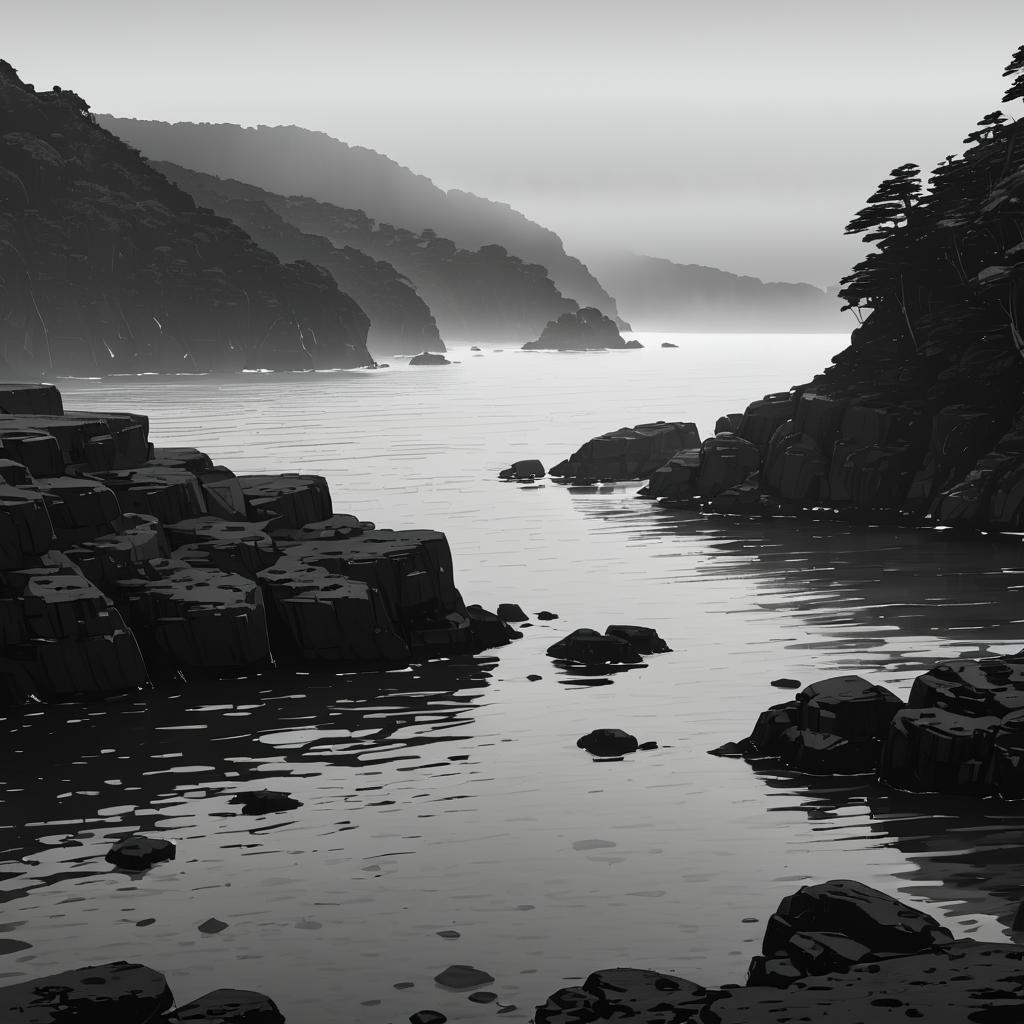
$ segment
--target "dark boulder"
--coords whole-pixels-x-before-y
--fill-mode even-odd
[[[565,988],[552,995],[544,1005],[536,1008],[535,1024],[590,1024],[601,1021],[636,1019],[642,1024],[671,1024],[694,1019],[709,999],[707,991],[700,986],[681,978],[653,971],[628,968],[613,968],[592,973],[582,985]]]
[[[175,859],[176,849],[174,842],[141,836],[130,836],[118,840],[108,852],[105,859],[120,868],[135,871],[142,871],[157,863]]]
[[[627,639],[616,635],[603,635],[592,629],[578,629],[548,648],[547,654],[554,659],[593,665],[618,664],[636,664],[643,661],[642,657]]]
[[[731,413],[719,417],[716,421],[714,434],[725,433],[738,434],[743,418],[743,413]]]
[[[497,612],[498,617],[506,622],[518,623],[523,622],[528,620],[528,616],[518,604],[512,603],[502,603],[498,605]]]
[[[501,617],[484,609],[478,605],[468,605],[466,611],[470,625],[474,649],[481,650],[506,645],[513,640],[521,638],[522,634],[509,626]]]
[[[635,752],[639,745],[636,737],[616,728],[595,730],[577,740],[578,747],[597,757],[615,757]]]
[[[120,961],[96,966],[81,968],[0,988],[0,1021],[12,1024],[137,1024],[155,1022],[173,1006],[173,998],[163,975],[145,966]]]
[[[272,1000],[268,997],[259,993],[245,990],[220,989],[210,992],[180,1007],[170,1017],[169,1024],[285,1024],[285,1018]]]
[[[303,805],[287,792],[265,790],[239,793],[231,798],[230,804],[242,804],[241,814],[256,815],[294,809]]]
[[[545,476],[545,468],[539,460],[533,459],[516,461],[508,468],[499,472],[499,479],[505,479],[535,478]]]
[[[494,977],[487,972],[468,965],[452,965],[433,978],[437,984],[450,989],[459,990],[474,988],[494,982]]]
[[[616,637],[626,641],[640,654],[668,653],[672,651],[653,627],[629,625],[609,625],[606,629],[606,635]]]
[[[772,680],[769,685],[782,689],[800,689],[803,684],[799,680],[791,679],[783,677],[778,679]]]
[[[1003,718],[996,732],[994,740],[991,772],[993,784],[997,792],[1003,799],[1014,800],[1024,799],[1024,711],[1017,711]]]
[[[989,766],[1000,721],[997,717],[968,717],[938,708],[901,710],[893,719],[883,749],[879,771],[881,780],[895,787],[915,792],[934,792],[983,795],[991,789]]]
[[[429,1010],[423,1010],[412,1013],[409,1018],[410,1024],[445,1024],[448,1018],[444,1014],[437,1011]]]
[[[767,455],[769,444],[777,429],[793,416],[795,405],[794,396],[788,392],[769,395],[750,404],[743,414],[737,434],[757,447],[763,458]]]
[[[699,447],[701,442],[696,426],[689,422],[669,422],[659,421],[611,431],[590,440],[567,459],[550,470],[550,476],[562,478],[602,480],[623,480],[648,478],[679,451]]]
[[[638,343],[629,343],[623,339],[615,322],[593,307],[585,307],[573,312],[562,313],[558,318],[547,323],[538,339],[524,344],[522,350],[540,350],[579,351],[609,349],[621,349],[641,347]]]
[[[548,621],[555,620],[559,618],[558,614],[547,610],[542,610],[535,614],[537,619],[543,621]]]

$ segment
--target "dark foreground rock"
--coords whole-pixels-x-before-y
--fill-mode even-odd
[[[916,1019],[943,1024],[1008,1024],[1024,1017],[1024,946],[955,940],[932,917],[855,881],[835,880],[804,888],[783,900],[767,926],[761,954],[753,959],[746,983],[711,988],[668,974],[620,967],[591,974],[582,985],[562,988],[536,1010],[535,1024],[591,1024],[613,1020],[629,1020],[637,1024],[813,1024],[875,1024]]]
[[[541,350],[576,351],[637,348],[643,347],[637,342],[628,342],[623,339],[615,322],[593,307],[585,307],[573,312],[566,312],[546,325],[540,337],[535,341],[528,342],[521,347],[525,350]]]
[[[892,693],[855,676],[837,677],[808,686],[791,701],[770,707],[760,715],[749,738],[711,751],[722,756],[777,757],[790,768],[816,775],[873,774],[880,781],[900,790],[1016,800],[1024,797],[1024,651],[1016,655],[977,660],[963,659],[939,663],[915,680],[907,705]]]
[[[0,437],[0,706],[40,700],[99,698],[130,692],[168,678],[228,677],[275,663],[328,662],[355,670],[406,665],[417,659],[473,654],[518,636],[490,613],[464,603],[455,585],[451,555],[445,535],[425,530],[390,531],[334,510],[327,480],[317,475],[289,473],[238,476],[194,448],[155,448],[149,441],[149,419],[137,414],[64,411],[58,391],[50,385],[0,384]]]
[[[231,989],[217,989],[179,1008],[171,1015],[168,1024],[285,1024],[285,1018],[273,1001],[266,996],[252,991]]]
[[[120,961],[65,972],[0,988],[0,1020],[7,1024],[201,1024],[285,1024],[285,1017],[270,998],[259,993],[242,990],[218,989],[174,1010],[174,998],[163,975],[145,966]]]

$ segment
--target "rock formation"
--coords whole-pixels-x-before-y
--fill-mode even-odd
[[[615,302],[582,262],[566,253],[561,239],[553,232],[533,222],[508,205],[454,189],[444,192],[427,179],[372,150],[346,144],[321,133],[292,126],[245,128],[229,124],[164,123],[98,115],[100,123],[154,160],[165,160],[226,179],[238,179],[279,194],[304,196],[350,210],[363,210],[370,219],[417,235],[430,229],[465,251],[498,245],[524,263],[545,267],[561,294],[579,304],[595,306],[611,317],[617,317]],[[446,337],[454,337],[432,300],[421,290],[440,322]]]
[[[451,365],[451,361],[445,358],[445,356],[439,353],[425,351],[411,357],[409,364],[411,366],[416,366]]]
[[[796,1021],[860,1024],[915,1018],[939,1024],[1010,1020],[1024,1012],[1024,948],[1009,944],[957,940],[932,917],[863,884],[848,880],[835,880],[805,887],[783,900],[767,925],[760,955],[753,957],[745,984],[707,987],[670,974],[620,967],[592,972],[581,985],[559,989],[536,1011],[535,1024],[590,1024],[619,1019],[645,1024],[692,1021],[704,1024],[784,1024]]]
[[[595,438],[585,444],[567,459],[550,469],[551,477],[570,479],[602,479],[625,480],[648,477],[677,453],[700,447],[700,436],[694,423],[658,421],[629,428],[623,427]]]
[[[192,199],[149,166],[137,153],[97,124],[84,100],[66,89],[39,93],[21,82],[11,65],[0,61],[0,283],[0,367],[25,374],[102,374],[111,372],[342,368],[372,364],[365,343],[369,320],[354,301],[339,291],[329,273],[305,261],[284,265],[231,222],[196,207]]]
[[[427,530],[390,531],[348,515],[335,514],[326,481],[320,476],[291,474],[238,477],[195,448],[154,449],[144,415],[64,411],[59,390],[49,385],[0,385],[0,548],[0,705],[38,699],[69,699],[129,692],[172,674],[225,676],[284,660],[333,662],[353,668],[408,664],[409,660],[463,654],[508,642],[519,634],[479,606],[466,606],[455,587],[450,553],[445,535]]]
[[[615,322],[595,308],[587,307],[573,312],[566,312],[547,323],[538,339],[526,343],[521,347],[525,350],[539,350],[578,351],[638,348],[642,347],[641,343],[623,339]]]
[[[885,784],[906,791],[1017,799],[1024,797],[1024,651],[1013,657],[941,662],[916,679],[906,704],[886,689],[852,675],[825,680],[804,688],[792,701],[772,706],[760,715],[749,738],[727,751],[715,751],[729,756],[778,757],[787,767],[817,775],[872,774]]]

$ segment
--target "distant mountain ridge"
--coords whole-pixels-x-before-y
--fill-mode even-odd
[[[410,339],[405,338],[410,296],[396,294],[397,282],[389,281],[386,293],[377,285],[371,288],[369,278],[398,277],[438,324],[443,336],[452,341],[516,344],[535,338],[547,322],[578,307],[558,291],[543,265],[525,263],[494,244],[472,251],[457,248],[454,242],[429,230],[417,233],[373,220],[363,212],[299,196],[283,196],[237,180],[227,180],[164,162],[154,162],[154,166],[205,206],[233,219],[282,258],[299,256],[328,266],[340,287],[353,295],[366,308],[371,320],[370,344],[381,354],[424,350],[444,351],[434,326],[432,338],[414,330]],[[391,330],[398,312],[393,303],[402,303],[402,331]]]
[[[848,332],[855,324],[839,310],[841,304],[833,291],[824,291],[806,283],[772,283],[706,266],[676,263],[666,259],[625,252],[589,252],[588,263],[616,296],[622,313],[636,330],[678,332]]]
[[[562,295],[583,306],[592,306],[617,319],[616,303],[583,262],[567,254],[559,235],[533,222],[508,205],[456,190],[443,191],[429,179],[372,150],[344,143],[324,133],[291,126],[245,128],[231,124],[170,123],[97,115],[97,121],[153,160],[166,161],[222,178],[240,180],[281,195],[300,195],[346,208],[363,210],[371,219],[418,233],[428,229],[452,240],[459,247],[470,250],[497,244],[524,261],[544,266]]]

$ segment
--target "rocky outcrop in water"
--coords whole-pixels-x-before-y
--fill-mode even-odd
[[[50,385],[0,384],[0,466],[5,482],[0,491],[0,703],[93,697],[130,692],[169,675],[224,676],[266,667],[275,661],[328,662],[353,668],[404,665],[413,660],[466,654],[507,642],[519,635],[500,619],[464,602],[455,586],[450,550],[445,535],[427,530],[392,531],[335,511],[323,477],[297,474],[237,476],[196,449],[154,449],[144,415],[63,411],[60,393]]]
[[[21,82],[11,65],[0,61],[0,343],[0,368],[27,374],[97,375],[115,372],[343,368],[372,364],[365,343],[369,321],[357,304],[339,290],[328,272],[306,261],[284,265],[231,222],[196,207],[192,199],[148,165],[138,153],[97,124],[85,102],[73,92],[58,89],[39,93]]]
[[[795,1021],[874,1024],[892,1020],[922,1019],[939,1024],[1010,1021],[1024,1012],[1024,946],[957,940],[931,916],[855,881],[835,880],[805,887],[783,900],[767,925],[760,955],[753,957],[745,984],[709,988],[673,975],[621,967],[594,972],[580,985],[559,989],[536,1011],[535,1024],[586,1024],[623,1019],[639,1024],[680,1024],[686,1020],[706,1024],[783,1024]]]
[[[629,428],[623,427],[595,438],[585,444],[567,459],[552,467],[549,474],[553,477],[567,479],[601,479],[624,480],[644,478],[666,463],[677,452],[700,446],[700,436],[694,423],[657,421]]]
[[[1017,656],[941,662],[915,680],[907,704],[886,689],[854,676],[825,680],[802,689],[794,700],[771,707],[760,715],[749,738],[736,745],[735,753],[753,759],[773,756],[792,769],[817,775],[872,774],[882,783],[905,791],[943,793],[1014,800],[1024,798],[1024,654]]]
[[[588,307],[572,312],[566,312],[546,324],[538,339],[523,344],[523,350],[583,351],[617,349],[642,348],[641,343],[633,341],[627,342],[621,335],[615,322],[595,308]]]
[[[413,356],[410,360],[409,365],[414,366],[427,365],[425,366],[438,365],[450,365],[451,361],[447,359],[442,354],[425,351]]]

